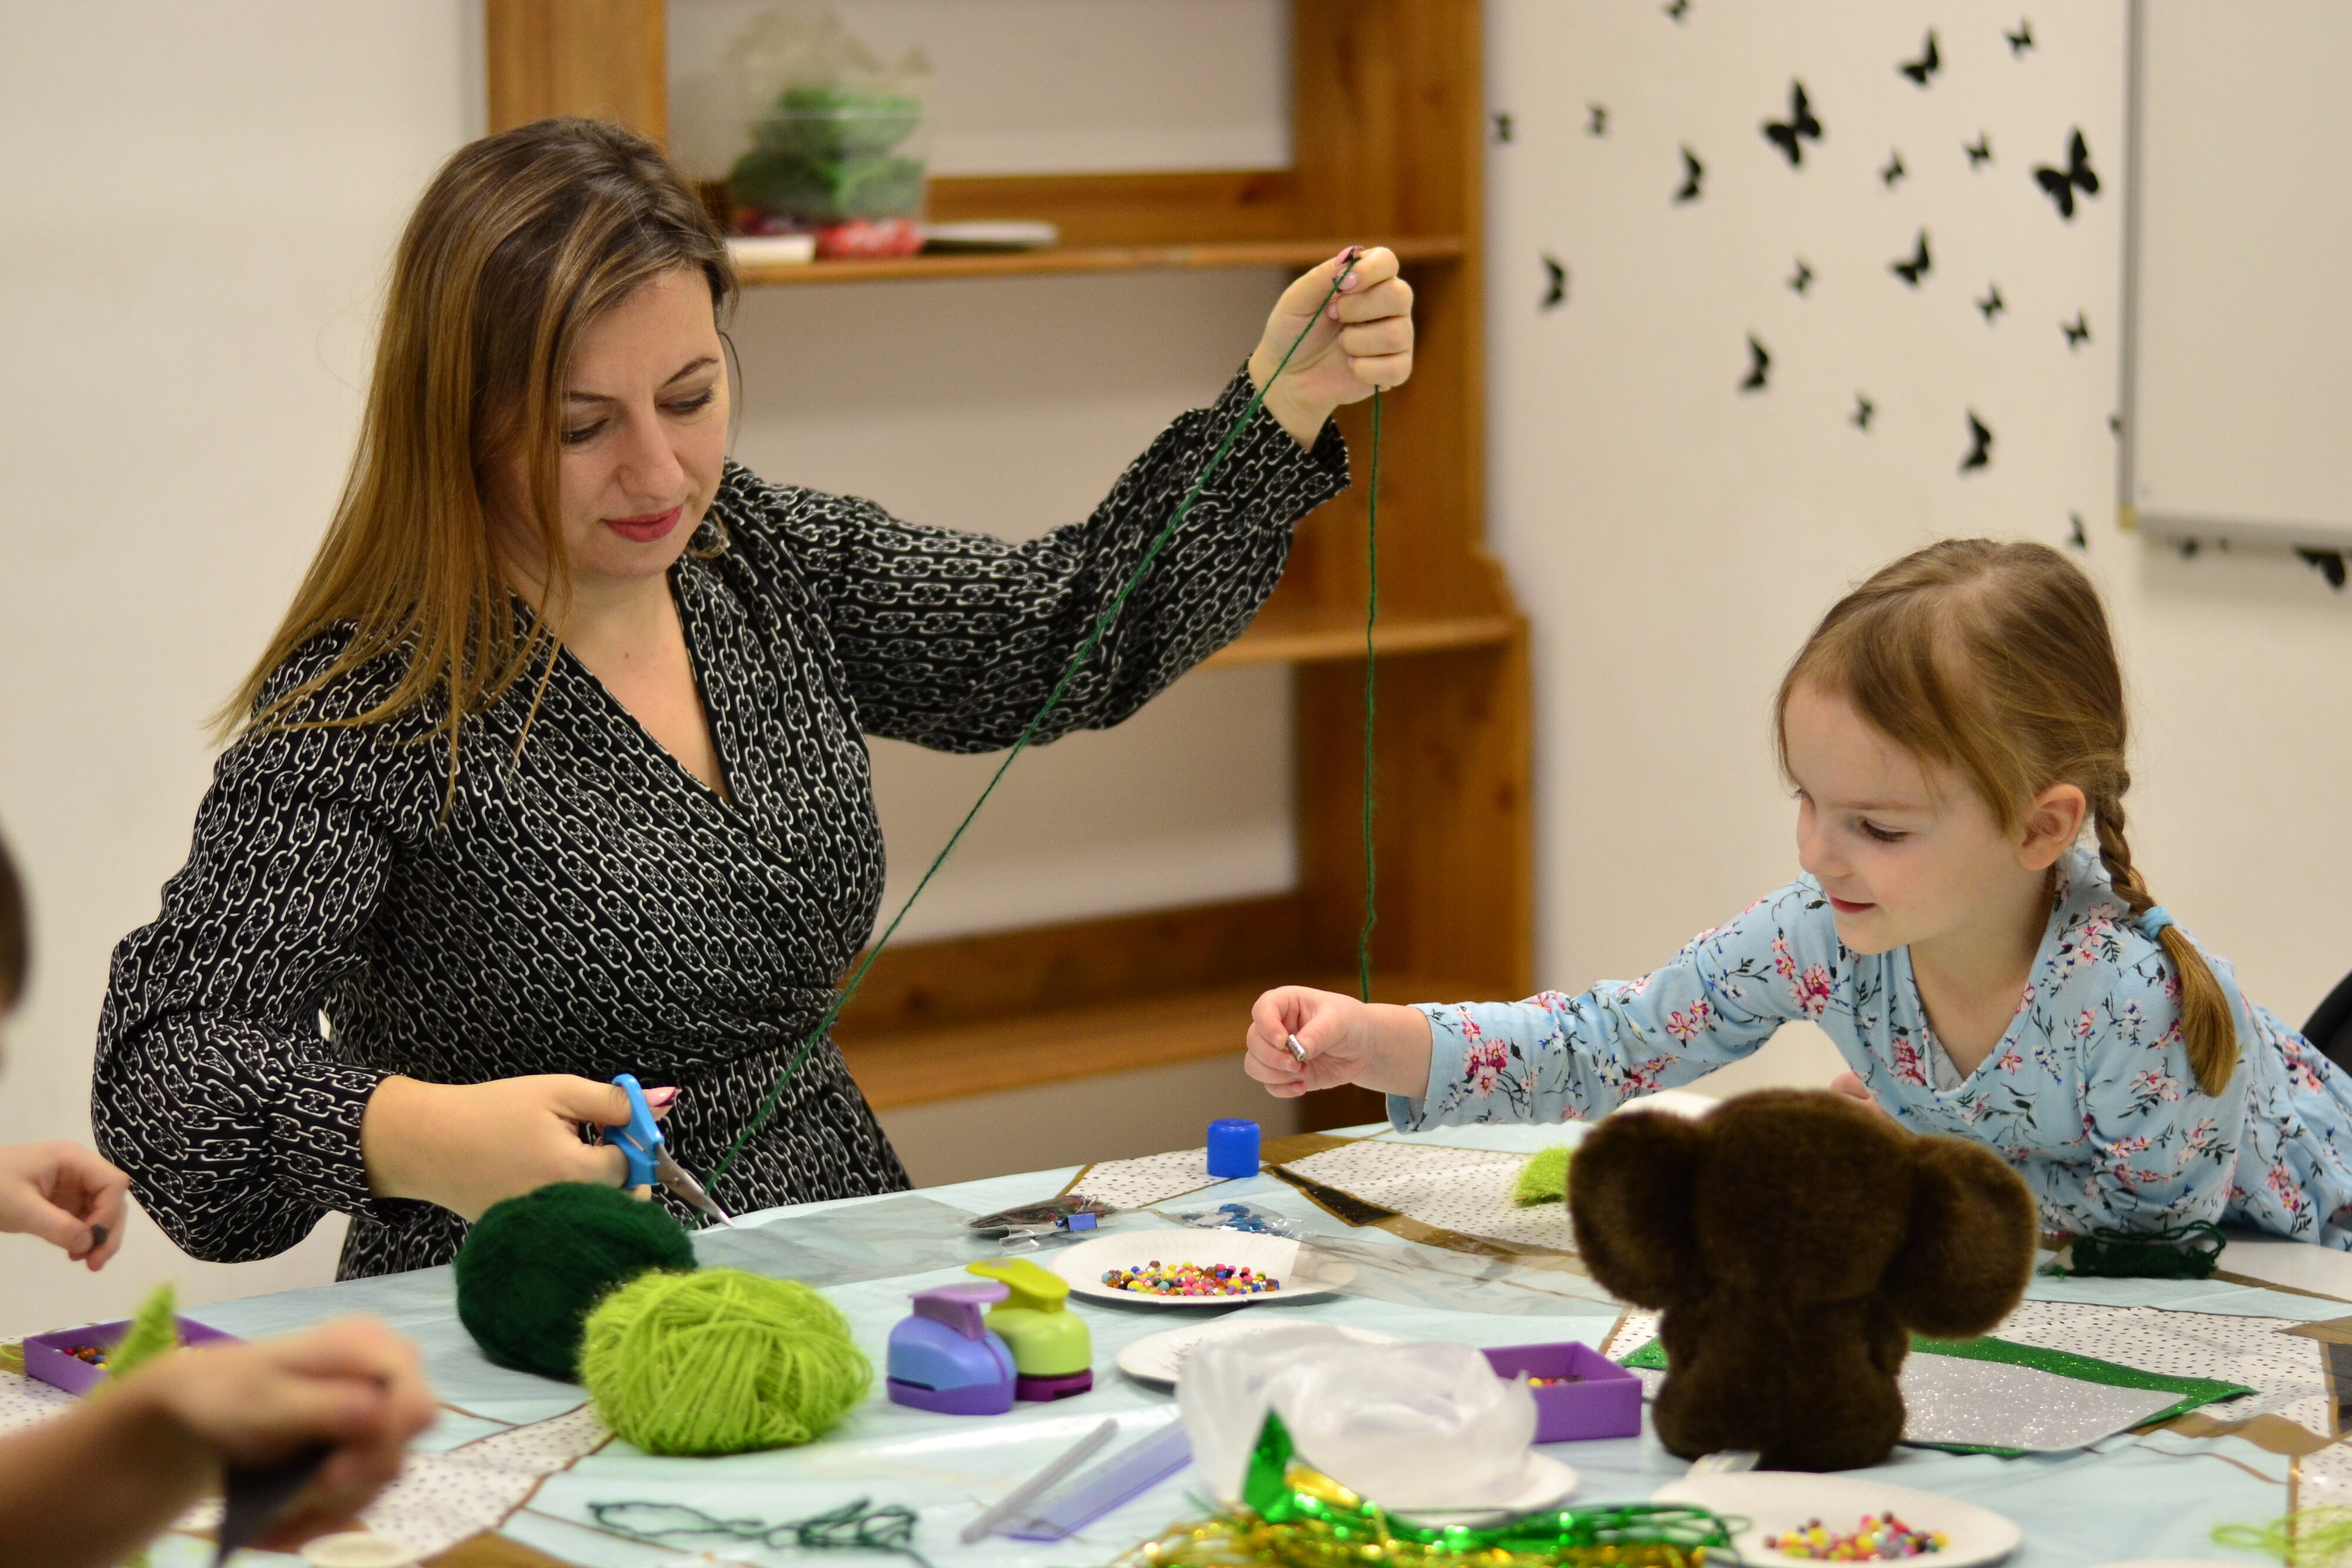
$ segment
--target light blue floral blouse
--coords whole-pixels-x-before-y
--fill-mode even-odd
[[[1547,991],[1523,1002],[1423,1005],[1434,1042],[1426,1098],[1391,1097],[1391,1118],[1402,1131],[1458,1123],[1583,1120],[1748,1055],[1789,1020],[1816,1020],[1880,1103],[1911,1129],[1974,1138],[2001,1153],[2033,1190],[2052,1228],[2077,1233],[2223,1218],[2352,1250],[2352,1082],[2279,1018],[2244,1000],[2227,961],[2208,957],[2239,1018],[2240,1065],[2219,1098],[2198,1091],[2179,1027],[2179,984],[2160,949],[2130,917],[2096,856],[2074,850],[2061,862],[2065,877],[2016,1016],[1992,1053],[1963,1078],[1933,1035],[1913,978],[1907,948],[1861,956],[1843,947],[1819,885],[1807,876],[1694,941],[1645,979],[1602,983],[1579,997]]]

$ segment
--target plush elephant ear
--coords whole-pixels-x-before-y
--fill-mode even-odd
[[[1881,1289],[1896,1315],[1908,1328],[1935,1337],[1958,1338],[1983,1333],[1997,1325],[2019,1301],[2032,1271],[2037,1230],[2036,1207],[2023,1183],[1996,1154],[1982,1145],[1939,1135],[1914,1139],[1909,1234],[1885,1273]]]
[[[1702,1294],[1706,1280],[1696,1237],[1693,1194],[1707,1136],[1702,1124],[1665,1112],[1637,1112],[1612,1116],[1598,1124],[1578,1147],[1568,1172],[1569,1205],[1578,1249],[1594,1279],[1618,1297],[1635,1305],[1664,1309]]]

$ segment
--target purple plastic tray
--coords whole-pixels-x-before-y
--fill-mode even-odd
[[[24,1366],[25,1374],[75,1395],[86,1394],[106,1377],[105,1369],[87,1364],[69,1354],[71,1348],[84,1346],[110,1347],[119,1342],[130,1326],[129,1319],[30,1337],[24,1341]],[[236,1342],[236,1337],[182,1316],[175,1320],[183,1345]]]
[[[1510,1379],[1573,1376],[1582,1381],[1531,1388],[1538,1410],[1537,1443],[1638,1436],[1641,1429],[1642,1383],[1639,1377],[1580,1343],[1567,1342],[1485,1349],[1484,1354],[1498,1375]]]

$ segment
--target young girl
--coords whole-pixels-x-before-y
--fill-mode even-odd
[[[2042,545],[1951,539],[1885,567],[1829,612],[1790,666],[1777,697],[1779,757],[1797,793],[1800,880],[1694,941],[1648,977],[1517,1002],[1392,1008],[1297,987],[1268,991],[1255,1005],[1245,1067],[1280,1097],[1352,1082],[1387,1092],[1397,1126],[1590,1118],[1748,1055],[1789,1019],[1818,1021],[1853,1067],[1835,1086],[1877,1103],[1912,1130],[1972,1137],[2000,1151],[2029,1183],[2053,1227],[2076,1234],[2225,1219],[2352,1249],[2352,1082],[2289,1027],[2242,997],[2227,962],[2207,956],[2151,897],[2126,842],[2126,713],[2120,674],[2097,592],[2070,560]]]

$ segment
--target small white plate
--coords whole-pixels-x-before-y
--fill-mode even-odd
[[[1528,1454],[1525,1481],[1519,1492],[1505,1504],[1477,1509],[1417,1507],[1411,1502],[1377,1499],[1389,1511],[1422,1524],[1484,1527],[1552,1507],[1570,1496],[1580,1483],[1574,1469],[1547,1454],[1530,1450]]]
[[[1164,1307],[1220,1309],[1319,1295],[1325,1291],[1295,1288],[1290,1278],[1297,1260],[1297,1243],[1288,1238],[1229,1230],[1187,1228],[1112,1234],[1056,1252],[1051,1269],[1069,1282],[1073,1291],[1098,1300]],[[1109,1270],[1143,1266],[1156,1260],[1170,1268],[1187,1262],[1201,1266],[1233,1265],[1267,1273],[1282,1285],[1277,1291],[1254,1295],[1168,1297],[1114,1289],[1102,1283],[1101,1276]]]
[[[2000,1562],[2016,1549],[2022,1539],[2017,1526],[2004,1516],[1967,1501],[1857,1477],[1774,1471],[1752,1471],[1683,1479],[1654,1491],[1652,1500],[1690,1503],[1749,1521],[1736,1536],[1734,1545],[1740,1557],[1749,1564],[1813,1563],[1817,1561],[1768,1549],[1764,1539],[1801,1528],[1817,1518],[1832,1531],[1852,1532],[1864,1515],[1874,1517],[1890,1510],[1912,1528],[1944,1532],[1948,1542],[1942,1550],[1908,1561],[1906,1568],[1974,1568]]]
[[[1236,1315],[1210,1323],[1162,1331],[1135,1341],[1118,1353],[1117,1364],[1121,1370],[1138,1380],[1157,1385],[1173,1385],[1179,1381],[1183,1363],[1197,1347],[1209,1341],[1244,1337],[1289,1325],[1283,1317],[1246,1319]],[[1339,1337],[1364,1344],[1381,1344],[1400,1343],[1392,1335],[1339,1325],[1327,1325]]]

